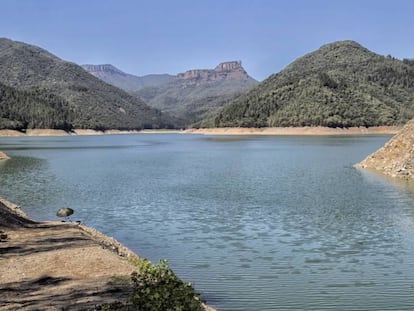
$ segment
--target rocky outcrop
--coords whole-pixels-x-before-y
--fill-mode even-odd
[[[149,105],[173,116],[176,118],[174,122],[176,127],[185,127],[198,120],[211,111],[221,107],[230,99],[237,95],[244,93],[252,87],[258,84],[256,80],[250,77],[244,69],[240,61],[231,61],[221,63],[213,69],[193,69],[177,75],[159,74],[148,75],[140,77],[125,73],[111,65],[83,65],[84,69],[107,83],[112,84],[125,90],[133,95],[142,99]]]
[[[6,160],[10,158],[5,153],[0,151],[0,162],[2,160]]]
[[[199,69],[189,70],[183,73],[179,73],[176,78],[178,80],[216,81],[230,80],[235,79],[241,80],[246,79],[250,79],[247,73],[242,66],[241,61],[230,61],[221,63],[213,69]]]
[[[414,119],[406,124],[400,131],[381,148],[356,165],[359,168],[365,168],[377,170],[394,177],[410,178],[414,178]]]

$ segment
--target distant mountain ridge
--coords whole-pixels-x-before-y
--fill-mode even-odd
[[[373,53],[355,41],[340,41],[324,45],[319,49],[296,60],[279,73],[272,75],[248,92],[230,100],[225,107],[194,125],[202,127],[269,127],[314,126],[343,127],[360,126],[402,125],[414,116],[414,67],[409,60],[400,61],[391,57],[386,57]]]
[[[114,66],[109,64],[94,65],[86,64],[81,66],[91,74],[108,83],[123,89],[128,92],[136,91],[145,87],[150,87],[157,86],[173,81],[175,78],[175,76],[167,74],[153,74],[141,76],[132,75],[124,72]]]
[[[32,109],[34,116],[39,116],[39,112],[49,110],[51,118],[53,114],[58,119],[42,123],[36,121],[27,123],[37,128],[50,126],[70,128],[115,129],[124,129],[155,128],[171,126],[171,120],[156,110],[147,106],[143,101],[115,87],[104,82],[90,74],[76,64],[64,61],[44,49],[21,42],[14,41],[4,38],[0,38],[0,83],[11,88],[7,90],[11,112],[5,109],[1,112],[0,119],[9,124],[25,124],[25,114]],[[20,103],[24,97],[25,103],[14,106],[13,99]],[[56,109],[62,109],[64,113],[51,113]],[[56,101],[60,105],[54,105]],[[15,110],[17,106],[22,108]],[[66,120],[60,120],[63,116]]]
[[[132,93],[142,99],[151,106],[176,117],[181,120],[183,125],[187,126],[201,119],[208,114],[222,107],[229,100],[238,95],[246,92],[259,83],[256,80],[249,76],[242,66],[240,61],[222,62],[213,69],[197,69],[189,70],[176,76],[175,80],[163,85],[156,87],[148,87]]]
[[[195,82],[198,81],[212,81],[235,80],[247,80],[252,79],[247,73],[242,66],[241,61],[230,61],[221,63],[213,69],[197,69],[189,70],[183,73],[179,73],[176,77],[177,80],[186,80]]]
[[[192,69],[176,75],[149,75],[141,77],[125,73],[112,65],[107,64],[101,65],[82,65],[85,70],[106,82],[121,88],[134,95],[142,99],[150,106],[172,115],[179,120],[177,124],[179,126],[185,127],[194,122],[201,119],[207,113],[220,107],[228,100],[234,97],[235,95],[244,93],[253,86],[257,85],[258,82],[249,76],[243,67],[241,61],[229,61],[227,62],[222,62],[213,69]]]

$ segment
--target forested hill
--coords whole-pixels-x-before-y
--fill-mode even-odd
[[[177,125],[185,126],[201,119],[209,112],[214,111],[222,107],[225,102],[239,94],[243,94],[259,83],[248,75],[242,66],[241,61],[228,61],[219,64],[213,69],[192,69],[174,76],[165,74],[153,74],[140,77],[125,73],[113,66],[108,64],[102,65],[83,65],[83,68],[92,74],[106,82],[123,89],[131,94],[143,99],[148,105],[174,116],[181,121]]]
[[[42,49],[31,45],[6,39],[0,37],[0,82],[19,91],[24,91],[17,97],[26,99],[27,109],[32,111],[34,116],[39,116],[44,109],[61,110],[61,114],[53,114],[57,118],[46,123],[35,120],[29,124],[36,127],[46,124],[57,128],[68,126],[65,122],[70,121],[69,127],[80,128],[105,129],[132,129],[169,127],[172,121],[157,110],[149,107],[142,101],[115,87],[104,82],[85,71],[82,67],[72,63],[64,61]],[[13,115],[12,123],[17,120],[24,120],[25,116],[15,114],[22,110],[5,111],[6,106],[2,106],[2,113],[0,117],[4,121]],[[66,114],[68,118],[62,123],[61,117]],[[23,102],[19,100],[15,103],[18,107]],[[13,107],[12,103],[6,107]],[[48,97],[45,101],[44,97]]]
[[[71,130],[72,114],[68,107],[67,102],[61,98],[55,95],[40,89],[34,89],[30,91],[20,91],[0,83],[0,129],[12,129],[19,130],[37,128],[57,128],[67,130]]]
[[[234,99],[220,111],[195,125],[205,127],[239,127],[317,126],[340,127],[394,125],[406,123],[414,114],[413,104],[414,84],[414,69],[413,62],[407,60],[401,61],[390,56],[386,57],[374,53],[352,41],[342,41],[324,45],[319,49],[296,60],[279,73],[272,75],[249,92]]]

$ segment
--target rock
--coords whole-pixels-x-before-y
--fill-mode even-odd
[[[3,241],[7,239],[8,235],[6,233],[2,232],[0,234],[0,241]]]
[[[368,168],[377,170],[394,177],[412,178],[414,175],[414,119],[410,121],[392,138],[381,148],[356,165],[355,166],[359,168]]]
[[[74,212],[74,210],[70,208],[61,208],[57,211],[56,215],[59,217],[67,217],[73,214]]]
[[[214,81],[218,81],[236,79],[246,79],[250,78],[242,66],[240,61],[222,62],[213,69],[199,69],[189,70],[183,73],[178,74],[176,78],[178,80],[195,80]]]
[[[11,159],[6,155],[8,154],[4,154],[6,153],[0,151],[0,160],[4,160]]]

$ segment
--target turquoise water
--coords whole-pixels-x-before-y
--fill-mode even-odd
[[[180,278],[191,281],[211,305],[223,310],[414,310],[414,194],[409,185],[394,182],[368,172],[356,170],[351,166],[384,144],[388,136],[342,137],[217,137],[171,134],[63,137],[0,138],[0,149],[11,155],[13,159],[0,164],[0,195],[23,206],[30,216],[36,219],[56,219],[56,209],[65,206],[75,209],[73,220],[79,220],[117,239],[141,255],[155,261],[166,257]]]

